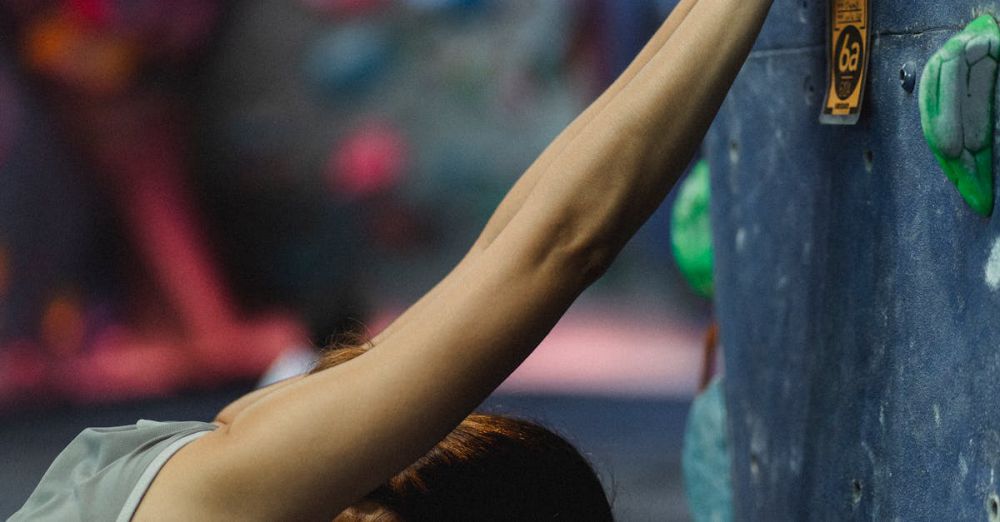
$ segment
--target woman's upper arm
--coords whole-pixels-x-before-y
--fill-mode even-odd
[[[566,255],[566,249],[528,250],[480,255],[430,302],[418,321],[409,321],[361,357],[304,378],[262,398],[236,415],[227,429],[201,439],[176,455],[172,470],[195,475],[184,495],[195,495],[205,510],[215,513],[237,511],[234,515],[244,519],[327,520],[424,454],[445,436],[531,352],[586,285],[584,256]],[[501,239],[490,248],[506,246]]]

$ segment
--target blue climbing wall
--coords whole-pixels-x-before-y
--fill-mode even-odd
[[[943,174],[922,136],[916,90],[909,92],[901,86],[900,71],[907,62],[918,77],[931,54],[981,12],[1000,13],[1000,1],[880,0],[872,1],[874,34],[867,94],[860,121],[855,126],[822,126],[817,122],[825,84],[825,0],[777,0],[757,46],[739,76],[705,143],[711,167],[717,313],[726,357],[728,424],[731,439],[735,520],[997,520],[1000,453],[1000,215],[985,219],[971,210]]]

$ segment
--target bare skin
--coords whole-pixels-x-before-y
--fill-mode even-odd
[[[690,160],[751,47],[771,4],[771,0],[693,0],[683,2],[625,74],[553,142],[511,190],[470,252],[448,276],[376,339],[368,354],[311,376],[288,380],[239,400],[219,414],[220,428],[183,448],[161,470],[133,519],[140,522],[166,520],[329,521],[432,448],[530,354],[579,294],[601,275],[627,241],[656,208]]]

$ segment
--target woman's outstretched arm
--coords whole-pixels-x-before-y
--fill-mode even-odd
[[[698,0],[681,0],[621,75],[583,112],[555,138],[520,177],[492,214],[480,235],[467,253],[451,272],[372,340],[373,344],[377,344],[409,321],[421,320],[421,316],[440,293],[453,284],[470,265],[470,261],[481,255],[520,209],[524,201],[555,158],[632,79],[668,40]],[[228,424],[237,413],[254,402],[301,377],[295,377],[248,394],[235,401],[222,410],[215,419],[217,423]]]
[[[582,290],[599,275],[664,196],[694,152],[746,56],[770,6],[772,0],[700,0],[670,38],[624,88],[555,157],[510,222],[456,280],[429,302],[425,320],[410,321],[361,357],[304,378],[266,396],[236,415],[231,424],[189,444],[166,464],[148,492],[134,520],[152,519],[157,513],[171,519],[328,520],[431,449],[529,355]]]
[[[561,132],[519,178],[493,213],[472,247],[451,273],[372,340],[376,344],[407,322],[415,319],[420,321],[420,316],[426,305],[458,278],[452,274],[460,274],[469,266],[470,262],[482,253],[500,233],[520,209],[525,200],[556,157],[633,78],[668,40],[698,0],[681,0],[652,37],[620,76],[583,112]]]

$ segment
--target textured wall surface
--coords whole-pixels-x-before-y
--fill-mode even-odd
[[[826,79],[824,53],[825,0],[776,0],[764,33],[724,105],[705,145],[711,166],[717,312],[726,353],[727,397],[733,456],[734,515],[736,520],[998,520],[997,485],[1000,451],[1000,219],[977,216],[946,179],[922,136],[916,92],[901,87],[900,68],[908,62],[918,75],[933,52],[982,11],[1000,13],[1000,3],[929,0],[874,0],[871,66],[864,109],[857,126],[822,126],[817,122]]]

